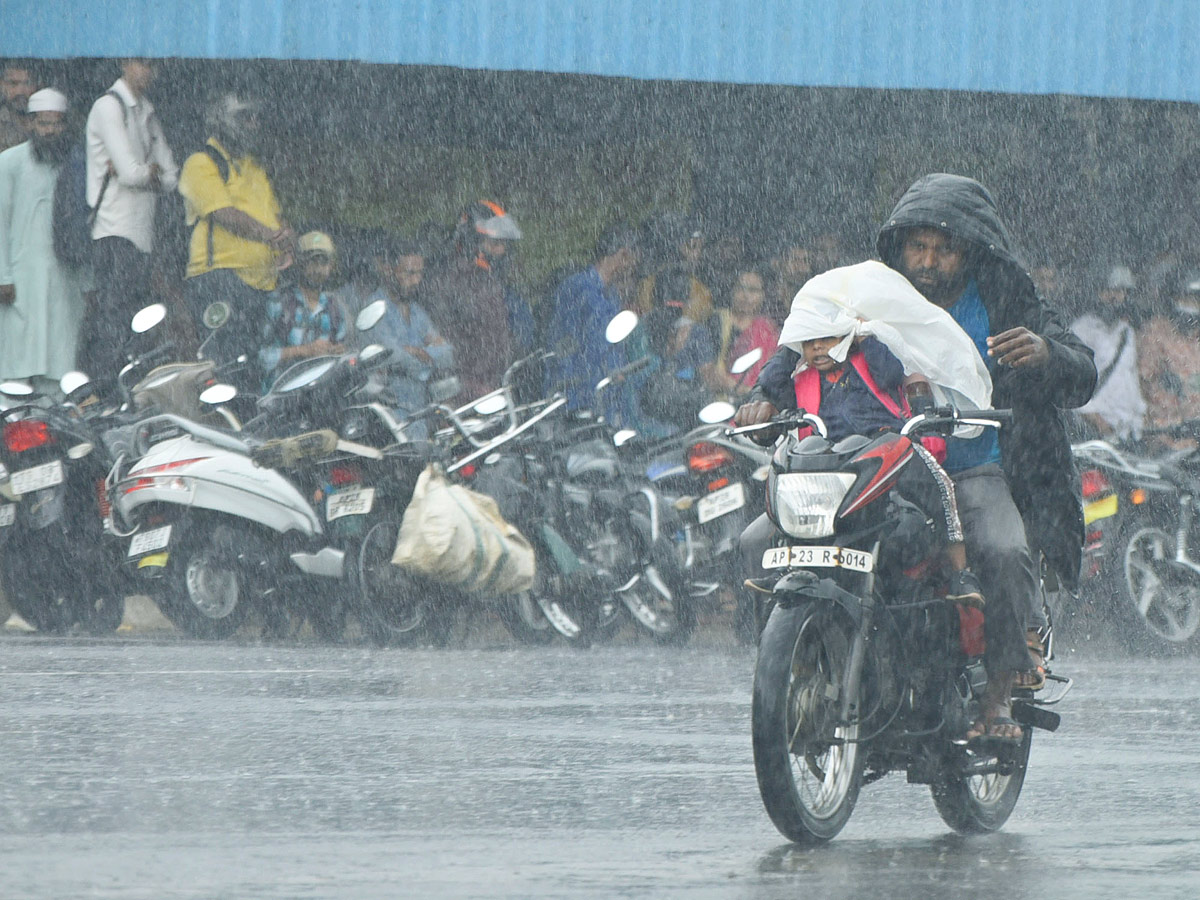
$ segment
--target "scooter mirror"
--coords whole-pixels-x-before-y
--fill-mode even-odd
[[[382,354],[387,353],[387,348],[379,344],[370,344],[363,348],[359,354],[359,359],[360,363],[369,363],[373,361]]]
[[[85,441],[72,446],[67,450],[67,454],[70,459],[75,460],[82,459],[91,453],[94,448],[93,444]]]
[[[728,421],[735,415],[737,409],[731,404],[724,401],[715,401],[702,408],[698,413],[698,417],[701,422],[707,424],[715,424]]]
[[[231,308],[229,304],[223,301],[217,301],[208,305],[203,312],[202,320],[205,327],[210,330],[216,330],[224,326],[228,321],[232,314]]]
[[[373,302],[364,307],[357,315],[355,321],[355,327],[360,332],[368,331],[375,327],[385,314],[387,308],[386,301],[381,299]]]
[[[430,383],[429,388],[429,398],[432,403],[443,403],[456,396],[461,390],[461,383],[457,376],[449,376]]]
[[[631,429],[623,429],[618,431],[614,434],[612,439],[615,446],[619,447],[627,443],[638,435],[638,431]]]
[[[33,395],[35,392],[31,385],[23,382],[7,381],[0,384],[0,393],[10,396],[17,397],[27,397]]]
[[[90,383],[90,379],[85,373],[78,371],[71,371],[64,374],[60,379],[59,383],[60,389],[65,396],[69,397],[72,393]]]
[[[493,415],[502,411],[507,408],[507,402],[504,396],[500,394],[495,394],[482,399],[473,406],[473,410],[479,415],[488,416]]]
[[[219,383],[211,386],[204,390],[199,396],[201,402],[211,406],[216,406],[227,403],[234,399],[238,393],[237,389],[232,385],[223,383]]]
[[[617,314],[606,326],[605,337],[606,341],[611,344],[617,344],[625,340],[632,332],[638,323],[638,315],[631,310],[626,310]]]
[[[133,316],[131,323],[131,330],[137,334],[144,334],[160,324],[166,317],[166,307],[160,303],[155,303],[141,309]]]
[[[763,357],[763,352],[761,347],[757,347],[735,359],[730,368],[730,373],[734,375],[740,375],[752,368]]]

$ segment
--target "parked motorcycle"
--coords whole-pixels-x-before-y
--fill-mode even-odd
[[[1194,504],[1200,474],[1192,467],[1193,451],[1177,451],[1159,459],[1149,459],[1107,441],[1095,440],[1073,445],[1073,452],[1081,471],[1088,533],[1085,554],[1085,587],[1093,595],[1101,599],[1101,610],[1110,620],[1116,635],[1133,650],[1177,651],[1193,646],[1200,631],[1200,561],[1192,559],[1190,545],[1196,540]],[[1186,424],[1162,432],[1190,434],[1190,426]]]
[[[87,631],[99,634],[114,632],[123,620],[126,584],[104,533],[109,510],[104,484],[111,462],[99,437],[102,417],[97,397],[86,375],[71,371],[59,381],[65,400],[55,404],[21,383],[5,383],[0,389],[7,397],[25,399],[1,411],[0,459],[8,475],[7,492],[14,502],[0,501],[0,529],[6,550],[0,557],[0,576],[11,607],[40,632],[64,632],[77,624]]]
[[[775,451],[767,484],[767,511],[783,536],[764,554],[763,567],[778,574],[771,593],[774,606],[761,638],[753,688],[752,719],[754,761],[762,800],[772,821],[786,838],[806,845],[831,840],[848,822],[861,787],[894,770],[904,770],[910,783],[929,784],[938,813],[956,832],[979,833],[1000,829],[1015,807],[1026,773],[1034,727],[1054,731],[1060,716],[1045,708],[1060,701],[1070,687],[1070,679],[1048,674],[1056,689],[1039,696],[1024,691],[1013,702],[1013,717],[1025,727],[1019,742],[963,737],[979,715],[986,679],[982,655],[982,619],[944,599],[944,577],[936,564],[941,550],[923,513],[891,492],[919,433],[965,426],[994,427],[1009,414],[993,410],[972,415],[940,407],[909,419],[900,434],[889,433],[873,438],[855,435],[831,445],[820,417],[799,410],[778,415],[771,424],[733,429],[738,434],[774,426],[811,426],[816,432],[802,439],[790,434]]]

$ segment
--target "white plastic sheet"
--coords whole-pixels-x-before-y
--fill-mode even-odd
[[[845,339],[829,355],[843,361],[855,336],[870,335],[881,341],[902,363],[906,374],[920,373],[930,380],[937,404],[950,403],[961,409],[991,409],[992,380],[974,343],[947,312],[927,300],[903,275],[875,260],[833,269],[809,280],[797,294],[781,332],[780,343],[802,353],[801,341],[844,335]]]

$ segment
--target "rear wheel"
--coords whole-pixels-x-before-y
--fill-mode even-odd
[[[164,595],[158,598],[163,614],[188,636],[203,639],[218,639],[231,636],[245,620],[248,612],[247,592],[238,549],[246,544],[234,527],[224,524],[207,527],[194,523],[178,546],[169,551]]]
[[[425,642],[442,643],[448,634],[451,618],[445,607],[445,602],[437,588],[391,562],[399,532],[399,524],[391,519],[377,522],[369,528],[359,547],[356,570],[355,610],[364,633],[369,640],[380,646],[411,646]]]
[[[844,694],[844,671],[855,633],[853,625],[840,609],[808,603],[795,608],[775,608],[761,637],[753,690],[752,713],[753,752],[760,793],[769,816],[781,834],[796,843],[813,844],[832,840],[848,822],[860,789],[865,756],[858,743],[859,724],[839,721],[839,710]]]
[[[1021,743],[1000,753],[999,757],[983,757],[965,750],[948,764],[951,769],[930,787],[933,800],[939,814],[948,826],[962,834],[981,834],[994,832],[1003,826],[1011,814],[1019,797],[1026,773],[1032,738],[1031,727],[1026,725]],[[962,771],[967,768],[995,770],[977,774]]]

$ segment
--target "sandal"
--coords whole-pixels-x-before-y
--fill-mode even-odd
[[[1016,674],[1014,685],[1015,689],[1034,691],[1042,690],[1046,685],[1046,671],[1045,646],[1038,631],[1031,628],[1027,633],[1027,646],[1033,665],[1031,669]]]
[[[976,721],[967,732],[966,737],[969,743],[985,740],[993,742],[1017,744],[1024,738],[1023,727],[1010,716],[1006,715],[996,715],[991,717],[984,717]],[[1008,729],[1016,727],[1016,733],[1000,733],[1000,729]]]

